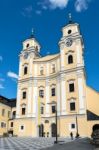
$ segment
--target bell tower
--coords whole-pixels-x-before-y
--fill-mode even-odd
[[[74,23],[72,20],[71,14],[69,14],[69,20],[68,24],[64,27],[62,29],[62,37],[59,42],[61,57],[62,61],[61,63],[61,67],[64,71],[65,67],[64,68],[65,63],[65,59],[64,61],[65,58],[64,57],[70,53],[68,52],[73,53],[74,53],[75,57],[74,55],[74,59],[75,67],[80,67],[80,66],[84,67],[83,55],[84,49],[83,39],[80,31],[80,27],[78,23]]]
[[[41,48],[39,43],[37,41],[34,36],[34,31],[32,28],[32,32],[30,38],[26,39],[23,43],[23,49],[21,53],[25,56],[23,57],[26,58],[29,54],[30,53],[34,53],[33,57],[35,58],[41,56],[39,55],[40,51],[40,47]]]
[[[62,36],[59,42],[60,51],[61,67],[61,77],[62,87],[60,88],[63,88],[61,92],[63,92],[65,88],[65,92],[66,90],[65,81],[67,85],[71,82],[73,82],[74,86],[75,86],[75,90],[72,94],[67,91],[66,93],[62,93],[62,95],[64,95],[65,98],[64,98],[62,97],[62,101],[63,105],[62,107],[63,111],[65,111],[67,110],[64,110],[64,106],[66,106],[66,104],[65,99],[71,99],[71,97],[73,97],[77,100],[75,102],[77,106],[76,105],[77,113],[81,114],[85,113],[85,79],[84,62],[83,56],[84,48],[83,39],[80,31],[80,27],[78,23],[73,22],[71,15],[70,13],[69,16],[69,21],[67,25],[62,28]],[[68,109],[67,107],[66,109]]]

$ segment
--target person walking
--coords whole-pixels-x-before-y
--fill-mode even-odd
[[[70,135],[72,141],[73,139],[73,133],[71,131]]]

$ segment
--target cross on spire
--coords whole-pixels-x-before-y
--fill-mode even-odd
[[[34,38],[34,28],[32,28],[31,33],[31,38]]]
[[[72,23],[72,16],[70,12],[68,15],[69,19],[69,23]]]

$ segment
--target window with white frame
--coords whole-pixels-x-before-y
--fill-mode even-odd
[[[70,55],[68,57],[68,64],[72,64],[73,62],[73,57],[74,56]]]
[[[41,89],[39,91],[39,97],[42,98],[44,97],[44,91],[45,90]]]
[[[26,66],[24,66],[24,74],[25,76],[28,72],[28,67]]]
[[[41,106],[41,114],[44,114],[44,108],[45,107]]]
[[[71,129],[75,129],[75,123],[72,123],[71,125]]]
[[[43,75],[44,73],[44,68],[42,67],[40,67],[40,75]]]
[[[5,122],[1,122],[1,128],[6,128],[6,123]]]
[[[26,92],[27,91],[23,91],[22,95],[22,99],[26,99],[26,95],[27,97]]]
[[[56,108],[55,105],[52,105],[52,113],[55,113],[56,112]]]
[[[52,73],[55,73],[55,64],[52,64]]]
[[[24,102],[21,106],[21,114],[24,115],[26,114],[26,104]]]
[[[20,131],[23,131],[25,127],[23,126],[25,125],[21,125],[20,127]]]
[[[75,109],[75,102],[70,102],[70,111],[75,111],[76,107]]]
[[[75,81],[76,80],[72,79],[68,81],[69,92],[74,92],[75,90],[75,83],[74,85]]]
[[[54,96],[55,96],[55,88],[52,88],[51,91],[51,95]]]
[[[5,109],[2,109],[2,116],[5,116]]]
[[[75,131],[76,129],[76,123],[74,122],[70,123],[69,124],[69,131]]]

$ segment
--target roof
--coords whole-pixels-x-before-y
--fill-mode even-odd
[[[1,103],[10,107],[16,107],[16,98],[10,99],[9,99],[5,97],[0,95],[0,103]]]
[[[55,54],[53,55],[47,55],[47,56],[35,59],[34,62],[40,62],[45,61],[49,61],[58,57],[59,55],[60,54]]]

